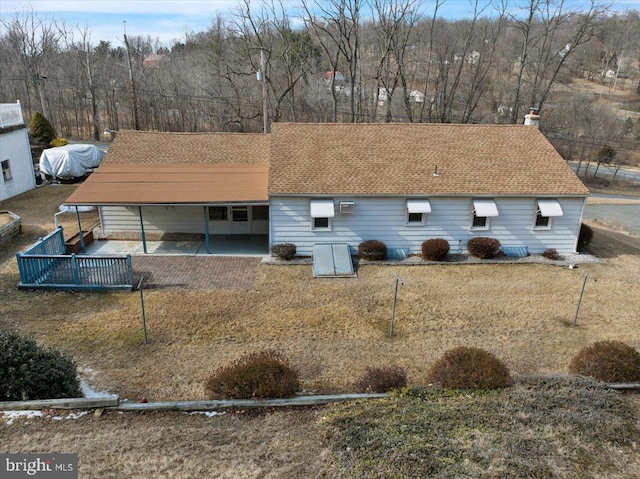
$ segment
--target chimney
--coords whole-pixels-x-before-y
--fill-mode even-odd
[[[529,113],[525,115],[524,124],[525,125],[529,125],[534,126],[539,129],[540,121],[540,117],[538,113],[538,109],[536,108],[530,108]]]

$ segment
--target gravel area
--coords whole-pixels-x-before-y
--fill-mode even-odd
[[[605,261],[591,254],[583,253],[576,253],[574,254],[563,254],[561,260],[550,260],[540,255],[535,254],[520,258],[502,256],[491,259],[480,259],[469,255],[455,254],[448,255],[445,261],[440,262],[423,260],[419,255],[411,256],[405,259],[397,260],[373,261],[361,260],[355,256],[352,257],[354,265],[368,265],[412,266],[421,265],[468,265],[491,264],[547,264],[557,266],[569,266],[578,264],[593,263],[605,263]],[[288,261],[281,260],[275,257],[271,256],[262,259],[262,264],[286,266],[284,265],[312,265],[312,257],[298,257],[294,260]]]

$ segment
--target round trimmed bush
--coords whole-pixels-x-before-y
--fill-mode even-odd
[[[407,375],[404,369],[395,365],[376,368],[367,367],[364,374],[356,383],[356,389],[362,392],[384,393],[395,389],[399,389],[405,387],[407,383]]]
[[[37,345],[35,339],[23,336],[13,331],[0,331],[0,401],[21,401],[28,400],[82,397],[79,382],[76,375],[76,365],[72,358],[58,350]]]
[[[423,259],[431,261],[441,261],[445,259],[449,251],[450,247],[449,243],[447,240],[440,238],[436,238],[427,240],[422,243],[422,255]]]
[[[594,233],[592,228],[582,222],[581,226],[578,239],[578,249],[581,250],[586,247],[590,244],[593,238]]]
[[[496,256],[500,249],[501,244],[497,239],[485,237],[476,237],[469,240],[467,244],[467,248],[470,255],[483,259],[490,259]]]
[[[211,399],[243,399],[266,398],[283,398],[293,396],[300,388],[298,371],[292,367],[284,355],[276,351],[269,350],[260,352],[247,354],[235,362],[219,369],[206,379],[204,386],[207,396]]]
[[[508,369],[495,355],[483,349],[472,347],[459,347],[448,351],[430,368],[427,374],[427,381],[451,389],[495,389],[509,386],[513,382]]]
[[[376,260],[382,260],[386,259],[387,253],[387,248],[384,242],[377,240],[366,240],[359,244],[358,249],[358,255],[360,259],[375,261]]]
[[[569,365],[569,373],[585,376],[590,376],[602,381],[614,383],[621,382],[635,382],[640,381],[640,353],[623,342],[611,340],[607,340],[594,343],[578,352],[572,359]]]
[[[271,251],[272,255],[282,260],[291,260],[295,258],[297,250],[296,245],[291,243],[282,243],[280,244],[276,244],[272,246]]]
[[[554,260],[560,260],[563,258],[562,257],[555,248],[548,248],[540,255],[547,259]]]

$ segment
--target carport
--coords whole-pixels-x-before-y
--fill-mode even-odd
[[[99,211],[100,223],[104,236],[137,236],[140,240],[112,241],[100,241],[91,245],[82,244],[82,252],[89,253],[96,250],[140,254],[173,254],[264,255],[268,253],[269,245],[268,233],[269,215],[267,191],[268,167],[264,165],[157,165],[150,171],[146,165],[115,165],[103,164],[64,202],[71,211],[88,206],[96,206]],[[203,241],[173,241],[161,239],[162,235],[181,234],[203,235]]]

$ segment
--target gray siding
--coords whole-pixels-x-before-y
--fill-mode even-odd
[[[499,213],[498,217],[490,218],[489,230],[470,230],[472,198],[442,197],[429,198],[432,211],[426,215],[426,225],[408,225],[406,219],[406,198],[387,197],[383,198],[334,197],[336,215],[332,220],[332,231],[313,231],[309,210],[310,197],[271,197],[271,244],[290,242],[296,244],[299,255],[310,255],[315,242],[345,242],[356,248],[362,240],[379,239],[392,248],[410,248],[411,253],[419,253],[424,240],[432,238],[443,238],[449,241],[452,252],[466,253],[466,242],[474,236],[486,236],[497,238],[504,246],[528,246],[531,253],[540,253],[549,248],[554,248],[563,253],[575,252],[576,240],[579,230],[584,198],[557,198],[563,208],[564,216],[552,218],[551,230],[533,230],[536,207],[536,198],[495,198]],[[346,215],[339,213],[339,201],[355,201],[355,213]]]

